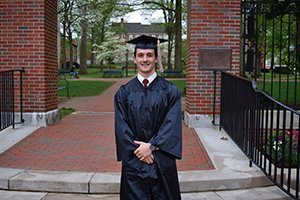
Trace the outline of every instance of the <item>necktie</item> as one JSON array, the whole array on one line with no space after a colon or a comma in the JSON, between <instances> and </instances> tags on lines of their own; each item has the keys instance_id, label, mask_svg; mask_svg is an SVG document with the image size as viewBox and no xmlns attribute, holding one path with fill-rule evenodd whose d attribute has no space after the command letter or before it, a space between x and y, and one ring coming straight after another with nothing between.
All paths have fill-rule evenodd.
<instances>
[{"instance_id":1,"label":"necktie","mask_svg":"<svg viewBox=\"0 0 300 200\"><path fill-rule=\"evenodd\" d=\"M147 83L148 85L149 81L148 79L144 79L143 82L144 88L147 88Z\"/></svg>"}]
</instances>

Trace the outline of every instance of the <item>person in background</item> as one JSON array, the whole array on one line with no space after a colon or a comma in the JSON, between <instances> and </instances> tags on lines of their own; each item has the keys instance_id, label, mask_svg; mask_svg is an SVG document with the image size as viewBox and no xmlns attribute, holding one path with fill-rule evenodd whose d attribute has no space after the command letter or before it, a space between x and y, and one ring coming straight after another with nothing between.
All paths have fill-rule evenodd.
<instances>
[{"instance_id":1,"label":"person in background","mask_svg":"<svg viewBox=\"0 0 300 200\"><path fill-rule=\"evenodd\" d=\"M158 39L153 37L143 35L127 42L136 45L133 59L138 69L138 74L126 84L121 86L115 95L114 101L115 117L115 132L117 155L117 160L122 162L122 167L120 197L121 200L181 200L176 160L182 158L182 130L181 107L181 93L175 85L161 77L157 75L155 67L158 59L157 50ZM165 42L166 40L159 39L159 43Z\"/></svg>"}]
</instances>

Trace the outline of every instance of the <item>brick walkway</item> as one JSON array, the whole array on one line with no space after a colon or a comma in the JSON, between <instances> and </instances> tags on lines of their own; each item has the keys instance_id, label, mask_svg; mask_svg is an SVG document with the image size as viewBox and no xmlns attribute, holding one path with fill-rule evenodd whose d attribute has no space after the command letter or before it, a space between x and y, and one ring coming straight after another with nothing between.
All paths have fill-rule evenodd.
<instances>
[{"instance_id":1,"label":"brick walkway","mask_svg":"<svg viewBox=\"0 0 300 200\"><path fill-rule=\"evenodd\" d=\"M0 167L14 168L36 170L70 171L89 172L119 172L121 167L120 163L116 162L115 141L114 137L113 96L120 85L128 81L128 79L117 79L119 80L101 95L94 97L73 97L69 99L61 101L59 107L72 107L76 109L76 113L68 116L58 123L45 128L39 129L4 153L0 155ZM184 124L183 129L183 159L177 162L179 171L200 170L209 170L214 168L202 144L194 130L187 128Z\"/></svg>"}]
</instances>

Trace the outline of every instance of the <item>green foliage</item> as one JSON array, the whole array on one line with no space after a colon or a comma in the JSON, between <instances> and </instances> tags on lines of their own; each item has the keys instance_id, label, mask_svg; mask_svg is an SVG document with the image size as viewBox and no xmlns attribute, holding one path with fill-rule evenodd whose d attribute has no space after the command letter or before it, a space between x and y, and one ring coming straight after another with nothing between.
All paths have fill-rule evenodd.
<instances>
[{"instance_id":1,"label":"green foliage","mask_svg":"<svg viewBox=\"0 0 300 200\"><path fill-rule=\"evenodd\" d=\"M66 116L76 111L74 110L76 109L71 108L68 108L62 107L63 108L59 108L59 120L60 120Z\"/></svg>"},{"instance_id":2,"label":"green foliage","mask_svg":"<svg viewBox=\"0 0 300 200\"><path fill-rule=\"evenodd\" d=\"M257 28L259 30L255 30L257 34L257 45L259 53L264 53L266 62L269 66L273 58L274 60L274 65L285 65L291 69L296 67L296 51L295 44L299 43L299 38L297 38L297 16L292 14L288 14L289 12L296 11L298 6L298 10L300 5L294 5L292 3L280 2L276 3L267 3L262 5L266 6L264 12L266 12L266 15L258 15Z\"/></svg>"},{"instance_id":3,"label":"green foliage","mask_svg":"<svg viewBox=\"0 0 300 200\"><path fill-rule=\"evenodd\" d=\"M113 82L101 81L89 81L73 80L69 80L69 89L70 95L71 97L88 96L96 96L100 94L110 86L114 83ZM67 96L65 91L59 91L58 94L60 96ZM63 84L60 80L58 83L58 85Z\"/></svg>"},{"instance_id":4,"label":"green foliage","mask_svg":"<svg viewBox=\"0 0 300 200\"><path fill-rule=\"evenodd\" d=\"M176 85L182 94L183 95L185 95L186 81L187 80L171 80L169 81Z\"/></svg>"},{"instance_id":5,"label":"green foliage","mask_svg":"<svg viewBox=\"0 0 300 200\"><path fill-rule=\"evenodd\" d=\"M258 80L257 85L260 90L263 90L279 101L285 103L289 105L296 105L300 106L300 102L299 87L300 82L296 83L297 82L293 81L293 76L289 76L290 81L289 83L285 80L287 80L287 75L280 75L281 77L281 81L279 81L279 75L277 74L273 79L273 83L272 85L271 77L271 73L266 73L265 79L264 83L262 79Z\"/></svg>"}]
</instances>

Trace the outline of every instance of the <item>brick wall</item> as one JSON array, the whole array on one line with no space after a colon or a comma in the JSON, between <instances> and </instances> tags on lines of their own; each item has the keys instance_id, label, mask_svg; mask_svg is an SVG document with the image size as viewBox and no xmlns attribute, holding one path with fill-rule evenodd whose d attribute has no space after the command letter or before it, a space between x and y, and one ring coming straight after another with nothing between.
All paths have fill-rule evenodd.
<instances>
[{"instance_id":1,"label":"brick wall","mask_svg":"<svg viewBox=\"0 0 300 200\"><path fill-rule=\"evenodd\" d=\"M238 75L239 71L240 34L240 8L241 0L188 0L188 42L187 65L187 78L186 97L187 95L186 106L187 112L191 114L213 114L213 71L200 71L198 62L199 58L199 48L231 48L232 51L231 70ZM219 103L220 73L218 73L217 84L218 88L217 93L218 98L217 101L217 112L219 112Z\"/></svg>"},{"instance_id":2,"label":"brick wall","mask_svg":"<svg viewBox=\"0 0 300 200\"><path fill-rule=\"evenodd\" d=\"M0 7L0 70L5 70L25 67L25 72L23 82L23 102L25 112L46 112L57 108L57 65L57 0L1 0Z\"/></svg>"}]
</instances>

